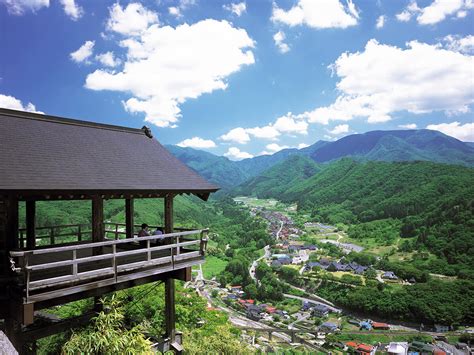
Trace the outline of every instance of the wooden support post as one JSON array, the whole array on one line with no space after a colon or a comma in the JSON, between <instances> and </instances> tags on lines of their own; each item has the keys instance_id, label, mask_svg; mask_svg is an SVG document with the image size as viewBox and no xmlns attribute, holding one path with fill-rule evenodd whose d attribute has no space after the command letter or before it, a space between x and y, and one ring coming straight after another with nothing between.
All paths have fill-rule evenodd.
<instances>
[{"instance_id":1,"label":"wooden support post","mask_svg":"<svg viewBox=\"0 0 474 355\"><path fill-rule=\"evenodd\" d=\"M165 282L165 329L166 333L165 336L170 339L170 344L174 343L175 339L176 332L175 325L175 280L172 278L167 278Z\"/></svg>"},{"instance_id":2,"label":"wooden support post","mask_svg":"<svg viewBox=\"0 0 474 355\"><path fill-rule=\"evenodd\" d=\"M103 199L99 196L94 196L92 200L92 242L99 242L104 240L104 232Z\"/></svg>"},{"instance_id":3,"label":"wooden support post","mask_svg":"<svg viewBox=\"0 0 474 355\"><path fill-rule=\"evenodd\" d=\"M19 247L19 240L18 231L19 227L18 204L18 200L13 198L8 199L7 214L7 229L6 233L7 243L7 250L18 249Z\"/></svg>"},{"instance_id":4,"label":"wooden support post","mask_svg":"<svg viewBox=\"0 0 474 355\"><path fill-rule=\"evenodd\" d=\"M165 226L164 225L165 230L165 233L173 233L173 227L174 229L173 222L173 195L170 194L165 197L164 202L164 216L165 222L164 220Z\"/></svg>"},{"instance_id":5,"label":"wooden support post","mask_svg":"<svg viewBox=\"0 0 474 355\"><path fill-rule=\"evenodd\" d=\"M127 198L125 201L125 209L126 229L126 238L133 238L134 234L134 199L132 198Z\"/></svg>"},{"instance_id":6,"label":"wooden support post","mask_svg":"<svg viewBox=\"0 0 474 355\"><path fill-rule=\"evenodd\" d=\"M103 218L103 199L99 196L94 196L92 199L92 242L100 242L104 240L104 223ZM100 313L102 306L101 308L100 297L94 297L94 310ZM102 248L94 248L93 254L95 255L102 254Z\"/></svg>"},{"instance_id":7,"label":"wooden support post","mask_svg":"<svg viewBox=\"0 0 474 355\"><path fill-rule=\"evenodd\" d=\"M171 278L167 278L165 282L165 323L166 337L169 338L171 345L175 342L176 331L175 326L175 280ZM164 204L165 233L173 233L173 195L168 195L165 197Z\"/></svg>"},{"instance_id":8,"label":"wooden support post","mask_svg":"<svg viewBox=\"0 0 474 355\"><path fill-rule=\"evenodd\" d=\"M36 246L35 225L36 205L36 204L34 200L29 200L27 201L26 202L26 237L27 241L26 245L27 249L34 249Z\"/></svg>"}]
</instances>

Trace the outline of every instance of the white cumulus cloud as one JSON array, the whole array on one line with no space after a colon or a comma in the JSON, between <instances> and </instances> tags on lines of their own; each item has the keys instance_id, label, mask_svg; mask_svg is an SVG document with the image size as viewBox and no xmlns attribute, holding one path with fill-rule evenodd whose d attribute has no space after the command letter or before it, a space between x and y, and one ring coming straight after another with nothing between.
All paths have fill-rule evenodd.
<instances>
[{"instance_id":1,"label":"white cumulus cloud","mask_svg":"<svg viewBox=\"0 0 474 355\"><path fill-rule=\"evenodd\" d=\"M376 28L379 29L383 28L385 23L386 17L383 15L382 15L378 17L376 23Z\"/></svg>"},{"instance_id":2,"label":"white cumulus cloud","mask_svg":"<svg viewBox=\"0 0 474 355\"><path fill-rule=\"evenodd\" d=\"M226 153L224 153L224 157L225 156L232 160L240 160L249 158L253 158L253 155L249 153L242 151L239 148L235 147L230 147Z\"/></svg>"},{"instance_id":3,"label":"white cumulus cloud","mask_svg":"<svg viewBox=\"0 0 474 355\"><path fill-rule=\"evenodd\" d=\"M43 112L39 111L37 111L35 105L31 103L24 104L18 99L12 96L0 94L0 107L9 109L39 113L43 114Z\"/></svg>"},{"instance_id":4,"label":"white cumulus cloud","mask_svg":"<svg viewBox=\"0 0 474 355\"><path fill-rule=\"evenodd\" d=\"M255 138L275 140L282 134L297 134L306 135L308 132L308 123L303 120L295 118L290 112L287 115L279 117L274 122L262 127L242 128L243 127L234 128L219 138L223 140L243 144L247 143L250 139L251 136Z\"/></svg>"},{"instance_id":5,"label":"white cumulus cloud","mask_svg":"<svg viewBox=\"0 0 474 355\"><path fill-rule=\"evenodd\" d=\"M145 31L150 25L158 22L158 16L154 11L149 10L139 3L129 3L125 9L119 3L115 3L109 10L109 18L107 22L107 29L120 34L134 36L139 35Z\"/></svg>"},{"instance_id":6,"label":"white cumulus cloud","mask_svg":"<svg viewBox=\"0 0 474 355\"><path fill-rule=\"evenodd\" d=\"M403 124L398 126L399 128L408 129L415 129L417 128L417 124L413 123L409 123L411 124Z\"/></svg>"},{"instance_id":7,"label":"white cumulus cloud","mask_svg":"<svg viewBox=\"0 0 474 355\"><path fill-rule=\"evenodd\" d=\"M238 3L224 4L223 7L224 9L233 13L234 14L239 17L244 13L246 12L246 4L245 2L242 2Z\"/></svg>"},{"instance_id":8,"label":"white cumulus cloud","mask_svg":"<svg viewBox=\"0 0 474 355\"><path fill-rule=\"evenodd\" d=\"M470 142L474 142L474 123L468 123L462 124L457 121L449 123L433 124L428 125L426 128L432 130L436 130L456 138L462 141Z\"/></svg>"},{"instance_id":9,"label":"white cumulus cloud","mask_svg":"<svg viewBox=\"0 0 474 355\"><path fill-rule=\"evenodd\" d=\"M250 141L250 137L246 130L242 127L238 127L231 130L227 133L221 136L220 137L221 140L238 143L243 144L244 144Z\"/></svg>"},{"instance_id":10,"label":"white cumulus cloud","mask_svg":"<svg viewBox=\"0 0 474 355\"><path fill-rule=\"evenodd\" d=\"M183 17L183 13L186 9L192 5L195 5L196 1L197 0L180 0L176 6L172 6L168 8L168 13L173 16L177 18L179 18Z\"/></svg>"},{"instance_id":11,"label":"white cumulus cloud","mask_svg":"<svg viewBox=\"0 0 474 355\"><path fill-rule=\"evenodd\" d=\"M288 44L284 42L286 38L285 33L281 31L278 31L273 37L275 44L280 52L281 53L287 53L290 49L289 45Z\"/></svg>"},{"instance_id":12,"label":"white cumulus cloud","mask_svg":"<svg viewBox=\"0 0 474 355\"><path fill-rule=\"evenodd\" d=\"M114 57L114 56L113 52L109 51L104 53L103 53L96 56L96 59L102 64L109 67L114 67L120 64L120 60Z\"/></svg>"},{"instance_id":13,"label":"white cumulus cloud","mask_svg":"<svg viewBox=\"0 0 474 355\"><path fill-rule=\"evenodd\" d=\"M338 135L344 133L348 133L349 131L349 125L345 124L341 124L334 127L335 128L329 131L328 132L334 135Z\"/></svg>"},{"instance_id":14,"label":"white cumulus cloud","mask_svg":"<svg viewBox=\"0 0 474 355\"><path fill-rule=\"evenodd\" d=\"M65 12L71 19L75 21L79 19L83 14L84 12L82 8L75 3L75 0L60 0L61 3Z\"/></svg>"},{"instance_id":15,"label":"white cumulus cloud","mask_svg":"<svg viewBox=\"0 0 474 355\"><path fill-rule=\"evenodd\" d=\"M289 148L289 146L285 145L280 145L276 143L272 143L265 146L266 149L273 153L277 152L281 150Z\"/></svg>"},{"instance_id":16,"label":"white cumulus cloud","mask_svg":"<svg viewBox=\"0 0 474 355\"><path fill-rule=\"evenodd\" d=\"M302 149L310 146L309 144L303 143L299 143L297 148L300 149Z\"/></svg>"},{"instance_id":17,"label":"white cumulus cloud","mask_svg":"<svg viewBox=\"0 0 474 355\"><path fill-rule=\"evenodd\" d=\"M146 120L160 127L169 127L174 125L181 115L180 105L186 101L217 90L227 89L226 77L240 70L243 66L253 64L255 60L251 50L254 46L254 41L250 38L245 30L233 27L229 22L207 19L191 25L185 24L176 27L152 25L137 38L130 37L122 41L121 45L127 49L127 58L122 71L116 72L97 70L87 76L85 86L93 90L110 90L131 93L132 97L123 103L127 111L134 113L144 112Z\"/></svg>"},{"instance_id":18,"label":"white cumulus cloud","mask_svg":"<svg viewBox=\"0 0 474 355\"><path fill-rule=\"evenodd\" d=\"M246 131L253 136L257 138L260 138L273 140L277 138L280 134L280 132L274 127L270 125L266 125L268 126L259 127L247 128Z\"/></svg>"},{"instance_id":19,"label":"white cumulus cloud","mask_svg":"<svg viewBox=\"0 0 474 355\"><path fill-rule=\"evenodd\" d=\"M294 116L312 122L328 124L329 120L338 120L347 121L357 117L366 117L369 123L383 122L391 119L391 114L398 111L406 111L416 114L443 111L447 114L457 114L469 112L469 107L474 101L474 81L465 79L472 77L474 61L472 56L442 48L439 44L433 45L413 41L408 43L406 48L381 44L374 40L370 40L362 52L350 53L343 53L331 67L333 73L339 77L337 88L340 94L333 104Z\"/></svg>"},{"instance_id":20,"label":"white cumulus cloud","mask_svg":"<svg viewBox=\"0 0 474 355\"><path fill-rule=\"evenodd\" d=\"M93 54L93 50L95 43L95 41L86 41L79 49L71 53L70 54L71 59L77 63L86 62L87 62L88 58Z\"/></svg>"},{"instance_id":21,"label":"white cumulus cloud","mask_svg":"<svg viewBox=\"0 0 474 355\"><path fill-rule=\"evenodd\" d=\"M187 147L199 149L213 148L217 146L216 145L212 140L201 139L203 138L197 137L192 137L194 138L186 139L178 143L177 145L181 147Z\"/></svg>"},{"instance_id":22,"label":"white cumulus cloud","mask_svg":"<svg viewBox=\"0 0 474 355\"><path fill-rule=\"evenodd\" d=\"M339 0L298 0L300 1L287 11L278 7L277 3L274 3L272 14L271 21L282 23L290 26L303 25L318 29L331 28L345 28L356 25L358 22L359 14L352 0L348 0L344 3Z\"/></svg>"},{"instance_id":23,"label":"white cumulus cloud","mask_svg":"<svg viewBox=\"0 0 474 355\"><path fill-rule=\"evenodd\" d=\"M433 25L444 20L449 16L452 16L456 18L462 18L466 16L468 11L472 10L474 7L474 2L471 0L433 0L428 6L421 8L418 5L416 1L412 1L402 12L396 15L396 16L399 21L406 22L412 18L415 17L419 25Z\"/></svg>"},{"instance_id":24,"label":"white cumulus cloud","mask_svg":"<svg viewBox=\"0 0 474 355\"><path fill-rule=\"evenodd\" d=\"M0 0L0 3L2 3L6 6L7 10L10 14L17 15L23 15L25 12L30 11L35 12L43 7L49 7L51 1L47 0Z\"/></svg>"},{"instance_id":25,"label":"white cumulus cloud","mask_svg":"<svg viewBox=\"0 0 474 355\"><path fill-rule=\"evenodd\" d=\"M459 52L463 53L474 54L474 35L469 35L465 37L462 37L458 35L449 35L443 38L444 43L445 41L445 47L450 50Z\"/></svg>"}]
</instances>

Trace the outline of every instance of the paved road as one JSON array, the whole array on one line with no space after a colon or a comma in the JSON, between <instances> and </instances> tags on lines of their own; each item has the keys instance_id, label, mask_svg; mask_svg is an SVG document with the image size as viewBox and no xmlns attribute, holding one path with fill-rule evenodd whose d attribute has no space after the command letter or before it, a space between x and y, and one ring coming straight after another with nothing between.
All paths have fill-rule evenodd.
<instances>
[{"instance_id":1,"label":"paved road","mask_svg":"<svg viewBox=\"0 0 474 355\"><path fill-rule=\"evenodd\" d=\"M271 250L269 245L268 245L264 247L264 251L265 251L264 255L257 259L258 260L253 261L249 269L249 273L252 280L256 281L255 270L257 266L259 261L265 258L268 259L270 258L271 254Z\"/></svg>"},{"instance_id":2,"label":"paved road","mask_svg":"<svg viewBox=\"0 0 474 355\"><path fill-rule=\"evenodd\" d=\"M329 305L325 303L317 301L316 299L312 299L298 296L287 294L283 294L284 297L295 299L299 300L303 302L308 302L318 304L322 304L331 309L331 311L339 313L341 312L341 310L335 307Z\"/></svg>"},{"instance_id":3,"label":"paved road","mask_svg":"<svg viewBox=\"0 0 474 355\"><path fill-rule=\"evenodd\" d=\"M279 235L284 225L284 222L282 221L280 221L280 227L276 235L276 239L278 240L279 239Z\"/></svg>"}]
</instances>

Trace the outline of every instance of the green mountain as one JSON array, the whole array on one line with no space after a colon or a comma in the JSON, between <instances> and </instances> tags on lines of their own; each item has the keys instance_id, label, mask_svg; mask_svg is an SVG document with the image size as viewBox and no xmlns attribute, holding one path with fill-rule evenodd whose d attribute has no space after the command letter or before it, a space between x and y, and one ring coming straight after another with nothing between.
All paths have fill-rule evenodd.
<instances>
[{"instance_id":1,"label":"green mountain","mask_svg":"<svg viewBox=\"0 0 474 355\"><path fill-rule=\"evenodd\" d=\"M311 158L318 162L326 162L346 157L352 157L364 160L397 161L417 161L419 160L461 165L474 166L474 150L471 145L437 131L422 129L424 130L404 130L382 131L373 131L362 134L355 134L344 137L334 142L331 142L313 151Z\"/></svg>"},{"instance_id":2,"label":"green mountain","mask_svg":"<svg viewBox=\"0 0 474 355\"><path fill-rule=\"evenodd\" d=\"M229 189L238 185L249 179L257 176L261 173L290 157L296 155L309 157L317 163L325 163L345 157L350 157L362 161L426 161L469 166L474 166L474 147L472 143L465 143L437 131L425 130L395 130L391 131L375 131L347 136L334 142L319 141L308 147L301 149L292 148L282 150L272 155L265 155L233 162L225 157L190 148L185 148L169 145L165 147L183 162L209 180L224 189Z\"/></svg>"},{"instance_id":3,"label":"green mountain","mask_svg":"<svg viewBox=\"0 0 474 355\"><path fill-rule=\"evenodd\" d=\"M167 145L166 148L179 159L206 179L222 188L229 188L239 184L251 176L245 171L235 162L225 157L219 156L203 151L190 148L184 148L172 145Z\"/></svg>"},{"instance_id":4,"label":"green mountain","mask_svg":"<svg viewBox=\"0 0 474 355\"><path fill-rule=\"evenodd\" d=\"M285 160L264 171L259 175L248 180L236 188L233 192L237 194L245 194L250 191L262 198L279 196L285 193L288 189L301 183L321 170L321 166L308 157L303 155L291 155Z\"/></svg>"}]
</instances>

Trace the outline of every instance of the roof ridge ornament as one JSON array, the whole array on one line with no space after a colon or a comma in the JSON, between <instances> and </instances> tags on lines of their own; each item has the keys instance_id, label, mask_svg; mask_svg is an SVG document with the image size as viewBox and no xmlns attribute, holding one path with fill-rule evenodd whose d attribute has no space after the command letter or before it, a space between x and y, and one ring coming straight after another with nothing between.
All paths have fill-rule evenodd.
<instances>
[{"instance_id":1,"label":"roof ridge ornament","mask_svg":"<svg viewBox=\"0 0 474 355\"><path fill-rule=\"evenodd\" d=\"M146 126L144 126L143 125L142 130L148 138L153 138L153 136L152 132L150 128Z\"/></svg>"}]
</instances>

